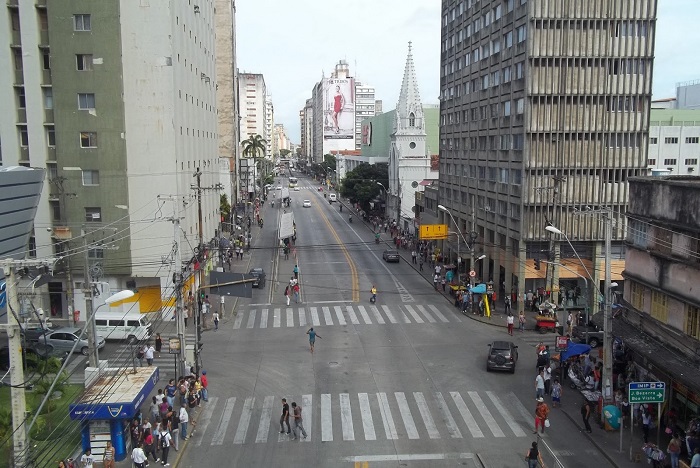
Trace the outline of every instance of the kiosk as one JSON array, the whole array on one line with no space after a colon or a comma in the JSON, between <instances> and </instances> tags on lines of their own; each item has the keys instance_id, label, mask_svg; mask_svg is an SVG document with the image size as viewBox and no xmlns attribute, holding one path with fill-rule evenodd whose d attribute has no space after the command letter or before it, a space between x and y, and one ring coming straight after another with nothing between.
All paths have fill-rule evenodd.
<instances>
[{"instance_id":1,"label":"kiosk","mask_svg":"<svg viewBox=\"0 0 700 468\"><path fill-rule=\"evenodd\" d=\"M126 459L129 440L129 424L155 387L159 379L159 368L154 367L139 367L135 369L106 369L93 385L86 389L74 404L70 405L70 418L81 423L82 450L89 448L97 459L101 459L107 441L111 441L114 448L116 461Z\"/></svg>"}]
</instances>

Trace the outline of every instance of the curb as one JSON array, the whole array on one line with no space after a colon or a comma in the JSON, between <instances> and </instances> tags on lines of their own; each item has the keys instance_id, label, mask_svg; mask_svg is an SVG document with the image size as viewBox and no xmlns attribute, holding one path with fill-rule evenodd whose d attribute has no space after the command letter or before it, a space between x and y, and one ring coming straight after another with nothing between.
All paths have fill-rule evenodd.
<instances>
[{"instance_id":1,"label":"curb","mask_svg":"<svg viewBox=\"0 0 700 468\"><path fill-rule=\"evenodd\" d=\"M591 434L582 430L579 425L574 418L566 410L562 409L562 413L578 428L580 429L582 434L584 434L587 438L592 444L610 464L616 468L621 468L619 464L607 453L606 449L601 446L591 435Z\"/></svg>"}]
</instances>

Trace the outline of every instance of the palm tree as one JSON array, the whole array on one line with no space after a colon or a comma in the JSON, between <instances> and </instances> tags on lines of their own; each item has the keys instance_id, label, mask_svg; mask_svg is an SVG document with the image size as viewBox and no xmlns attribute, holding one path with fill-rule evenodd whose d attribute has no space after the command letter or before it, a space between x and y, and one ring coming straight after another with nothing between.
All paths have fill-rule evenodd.
<instances>
[{"instance_id":1,"label":"palm tree","mask_svg":"<svg viewBox=\"0 0 700 468\"><path fill-rule=\"evenodd\" d=\"M243 149L243 155L254 160L256 169L261 160L264 155L265 150L267 142L258 134L253 134L247 139L241 142ZM263 156L259 156L261 151ZM254 181L257 179L254 175Z\"/></svg>"}]
</instances>

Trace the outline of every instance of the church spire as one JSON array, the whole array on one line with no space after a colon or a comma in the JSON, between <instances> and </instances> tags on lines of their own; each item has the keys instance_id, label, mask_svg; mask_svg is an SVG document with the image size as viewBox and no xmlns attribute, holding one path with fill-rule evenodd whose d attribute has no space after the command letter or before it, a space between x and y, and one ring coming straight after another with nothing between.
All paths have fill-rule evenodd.
<instances>
[{"instance_id":1,"label":"church spire","mask_svg":"<svg viewBox=\"0 0 700 468\"><path fill-rule=\"evenodd\" d=\"M405 131L409 130L422 132L424 131L423 116L423 112L412 53L412 42L408 42L408 52L400 94L396 109L396 131Z\"/></svg>"}]
</instances>

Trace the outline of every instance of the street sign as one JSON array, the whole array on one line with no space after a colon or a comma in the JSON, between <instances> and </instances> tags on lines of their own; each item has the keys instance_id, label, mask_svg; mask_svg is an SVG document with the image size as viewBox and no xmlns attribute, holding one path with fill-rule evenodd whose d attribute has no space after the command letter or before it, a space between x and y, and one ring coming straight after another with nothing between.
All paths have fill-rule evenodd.
<instances>
[{"instance_id":1,"label":"street sign","mask_svg":"<svg viewBox=\"0 0 700 468\"><path fill-rule=\"evenodd\" d=\"M566 336L562 336L560 335L556 337L556 341L555 346L558 351L564 351L568 349L568 344L569 338Z\"/></svg>"},{"instance_id":2,"label":"street sign","mask_svg":"<svg viewBox=\"0 0 700 468\"><path fill-rule=\"evenodd\" d=\"M476 271L472 270L469 272L469 276L473 278L476 277Z\"/></svg>"},{"instance_id":3,"label":"street sign","mask_svg":"<svg viewBox=\"0 0 700 468\"><path fill-rule=\"evenodd\" d=\"M448 226L445 224L435 224L431 225L420 225L419 238L422 240L442 240L447 239L448 235Z\"/></svg>"},{"instance_id":4,"label":"street sign","mask_svg":"<svg viewBox=\"0 0 700 468\"><path fill-rule=\"evenodd\" d=\"M628 397L630 403L663 403L665 400L665 393L666 387L664 382L631 382L629 385Z\"/></svg>"}]
</instances>

